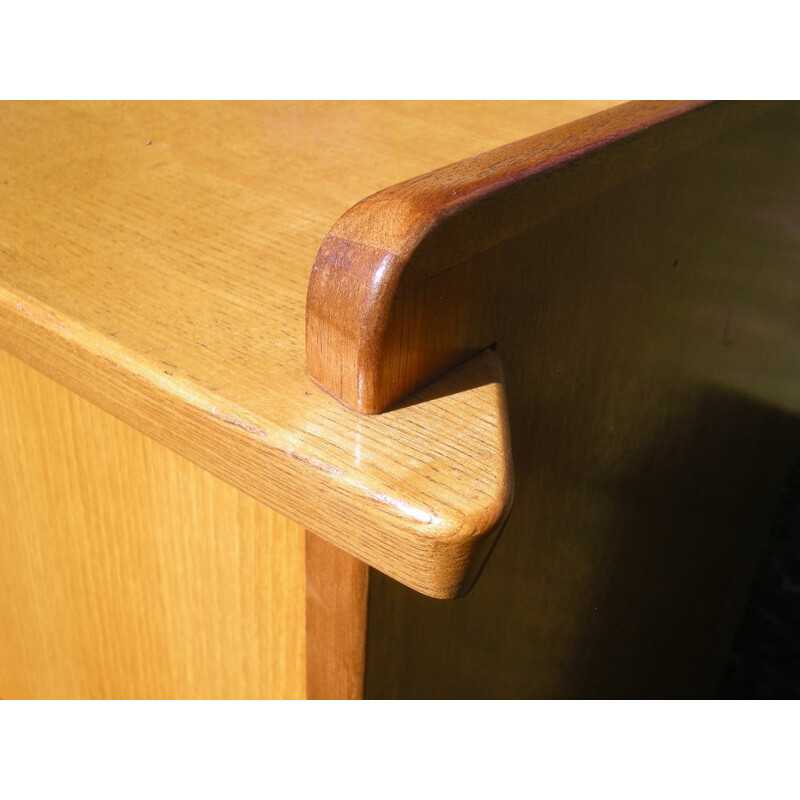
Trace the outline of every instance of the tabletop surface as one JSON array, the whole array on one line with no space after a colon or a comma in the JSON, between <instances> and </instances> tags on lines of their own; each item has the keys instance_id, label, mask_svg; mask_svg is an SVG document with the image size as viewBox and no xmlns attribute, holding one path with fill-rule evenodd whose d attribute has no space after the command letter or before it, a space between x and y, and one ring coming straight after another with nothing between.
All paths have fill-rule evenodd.
<instances>
[{"instance_id":1,"label":"tabletop surface","mask_svg":"<svg viewBox=\"0 0 800 800\"><path fill-rule=\"evenodd\" d=\"M480 358L445 377L447 392L433 387L396 409L372 418L356 414L319 389L305 374L304 315L308 276L320 243L339 216L360 199L385 187L452 162L602 110L614 103L596 102L424 103L29 103L0 105L0 346L260 500L411 586L435 594L448 593L424 574L437 542L491 524L510 500L509 476L505 472L502 386L494 365Z\"/></svg>"}]
</instances>

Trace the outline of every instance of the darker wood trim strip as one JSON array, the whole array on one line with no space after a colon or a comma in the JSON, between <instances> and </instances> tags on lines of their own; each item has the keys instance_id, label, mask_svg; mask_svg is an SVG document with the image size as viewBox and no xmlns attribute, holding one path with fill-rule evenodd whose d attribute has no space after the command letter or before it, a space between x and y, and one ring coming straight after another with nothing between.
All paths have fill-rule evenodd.
<instances>
[{"instance_id":1,"label":"darker wood trim strip","mask_svg":"<svg viewBox=\"0 0 800 800\"><path fill-rule=\"evenodd\" d=\"M459 318L470 318L469 305L486 302L458 288L457 269L498 244L519 235L565 209L753 119L774 107L772 103L631 102L442 168L372 195L351 208L336 222L320 248L309 283L306 320L307 369L312 378L347 405L363 413L379 413L495 341L492 331L471 331L449 324L447 316L431 312L422 299L432 291L425 283L447 271L457 272L444 287L455 287L453 296L440 298L443 304L464 304Z\"/></svg>"},{"instance_id":2,"label":"darker wood trim strip","mask_svg":"<svg viewBox=\"0 0 800 800\"><path fill-rule=\"evenodd\" d=\"M359 699L363 698L365 667L368 582L369 569L364 563L311 533L306 531L306 631L307 699Z\"/></svg>"}]
</instances>

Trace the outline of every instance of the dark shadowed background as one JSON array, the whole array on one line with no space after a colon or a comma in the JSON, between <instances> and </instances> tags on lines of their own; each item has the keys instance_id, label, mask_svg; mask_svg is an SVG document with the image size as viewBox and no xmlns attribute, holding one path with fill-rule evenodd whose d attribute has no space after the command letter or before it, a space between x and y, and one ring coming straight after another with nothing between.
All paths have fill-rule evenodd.
<instances>
[{"instance_id":1,"label":"dark shadowed background","mask_svg":"<svg viewBox=\"0 0 800 800\"><path fill-rule=\"evenodd\" d=\"M718 699L800 699L800 454L797 455L787 476L779 507L746 604L717 693Z\"/></svg>"}]
</instances>

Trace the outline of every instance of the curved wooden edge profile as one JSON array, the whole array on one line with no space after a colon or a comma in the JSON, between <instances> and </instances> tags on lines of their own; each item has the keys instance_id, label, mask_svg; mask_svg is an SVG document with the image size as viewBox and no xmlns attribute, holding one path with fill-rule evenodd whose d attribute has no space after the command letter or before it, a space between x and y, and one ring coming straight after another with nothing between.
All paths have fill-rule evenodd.
<instances>
[{"instance_id":1,"label":"curved wooden edge profile","mask_svg":"<svg viewBox=\"0 0 800 800\"><path fill-rule=\"evenodd\" d=\"M422 419L440 434L439 451L430 466L422 467L426 474L435 471L436 496L399 491L388 494L371 494L370 498L382 512L379 531L355 527L345 550L403 584L434 599L452 599L466 595L475 584L501 532L512 507L514 491L514 475L504 376L500 360L492 349L487 349L415 393L399 412L412 425L419 425ZM402 520L403 531L388 531L385 527L385 510ZM465 465L463 454L479 466ZM372 551L378 543L380 553L377 559ZM326 539L327 530L318 531Z\"/></svg>"},{"instance_id":2,"label":"curved wooden edge profile","mask_svg":"<svg viewBox=\"0 0 800 800\"><path fill-rule=\"evenodd\" d=\"M496 245L528 231L538 223L665 160L744 123L772 107L769 103L729 102L631 102L462 161L376 193L351 208L337 221L321 245L309 281L306 315L307 373L326 390L356 411L369 414L380 413L462 361L496 341L493 321L505 306L502 289L485 292L469 286L468 272L475 259ZM494 306L495 314L486 310L487 303Z\"/></svg>"}]
</instances>

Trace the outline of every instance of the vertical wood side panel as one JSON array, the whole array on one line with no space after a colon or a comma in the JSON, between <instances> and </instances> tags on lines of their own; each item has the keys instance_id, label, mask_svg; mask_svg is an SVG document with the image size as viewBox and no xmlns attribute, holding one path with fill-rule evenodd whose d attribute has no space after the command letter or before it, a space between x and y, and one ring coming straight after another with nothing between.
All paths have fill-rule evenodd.
<instances>
[{"instance_id":1,"label":"vertical wood side panel","mask_svg":"<svg viewBox=\"0 0 800 800\"><path fill-rule=\"evenodd\" d=\"M364 563L307 531L306 536L306 578L307 604L306 609L307 695L309 699L359 699L363 697L365 663L368 584L369 569Z\"/></svg>"},{"instance_id":2,"label":"vertical wood side panel","mask_svg":"<svg viewBox=\"0 0 800 800\"><path fill-rule=\"evenodd\" d=\"M171 699L301 698L305 696L304 573L303 529L23 364L0 350L0 696L6 698Z\"/></svg>"},{"instance_id":3,"label":"vertical wood side panel","mask_svg":"<svg viewBox=\"0 0 800 800\"><path fill-rule=\"evenodd\" d=\"M433 602L376 573L370 585L366 696L380 698L675 698L712 697L791 458L800 444L800 104L787 106L626 181L427 281L428 298L453 297L459 285L504 313L497 323L496 351L504 367L515 467L516 498L507 524L472 594L458 601Z\"/></svg>"}]
</instances>

